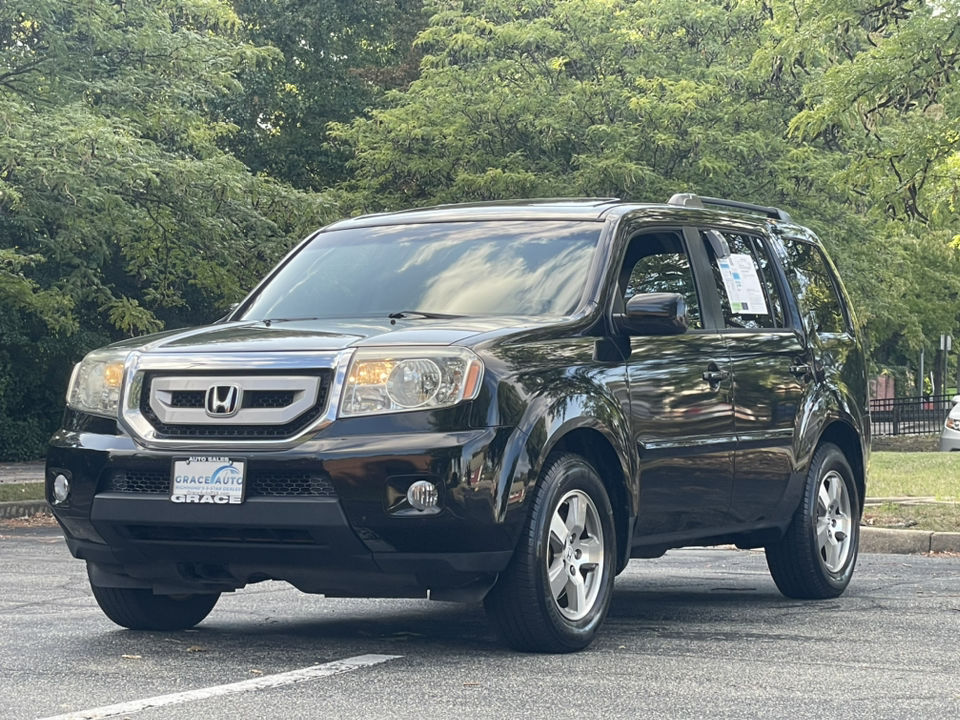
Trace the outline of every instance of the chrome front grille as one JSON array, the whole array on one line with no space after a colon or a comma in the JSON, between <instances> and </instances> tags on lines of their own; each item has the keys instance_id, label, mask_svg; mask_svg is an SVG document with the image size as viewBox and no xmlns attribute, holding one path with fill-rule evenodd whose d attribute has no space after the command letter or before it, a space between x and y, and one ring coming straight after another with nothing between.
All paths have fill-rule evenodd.
<instances>
[{"instance_id":1,"label":"chrome front grille","mask_svg":"<svg viewBox=\"0 0 960 720\"><path fill-rule=\"evenodd\" d=\"M326 410L332 372L327 369L293 375L261 374L230 375L146 373L143 378L139 407L141 414L153 428L157 439L212 440L283 440L295 436L317 420ZM233 412L219 414L210 410L209 389L219 387L237 387L239 399Z\"/></svg>"},{"instance_id":2,"label":"chrome front grille","mask_svg":"<svg viewBox=\"0 0 960 720\"><path fill-rule=\"evenodd\" d=\"M133 352L128 357L124 371L119 422L121 430L130 434L138 444L148 448L219 454L241 450L272 449L293 447L311 434L328 426L336 419L339 400L353 349L340 350L257 352Z\"/></svg>"}]
</instances>

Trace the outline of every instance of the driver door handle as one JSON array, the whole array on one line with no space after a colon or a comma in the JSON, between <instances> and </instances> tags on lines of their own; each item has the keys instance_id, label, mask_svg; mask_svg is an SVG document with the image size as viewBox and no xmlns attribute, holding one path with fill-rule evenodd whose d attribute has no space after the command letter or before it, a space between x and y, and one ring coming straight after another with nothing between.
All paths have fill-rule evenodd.
<instances>
[{"instance_id":1,"label":"driver door handle","mask_svg":"<svg viewBox=\"0 0 960 720\"><path fill-rule=\"evenodd\" d=\"M789 371L796 376L801 379L807 376L811 373L811 368L809 364L794 364L789 367Z\"/></svg>"}]
</instances>

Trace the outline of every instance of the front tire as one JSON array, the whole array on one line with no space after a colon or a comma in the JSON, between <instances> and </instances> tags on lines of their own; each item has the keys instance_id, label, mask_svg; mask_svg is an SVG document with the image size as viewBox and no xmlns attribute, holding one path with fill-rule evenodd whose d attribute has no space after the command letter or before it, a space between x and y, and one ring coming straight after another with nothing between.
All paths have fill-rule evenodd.
<instances>
[{"instance_id":1,"label":"front tire","mask_svg":"<svg viewBox=\"0 0 960 720\"><path fill-rule=\"evenodd\" d=\"M842 594L850 582L857 559L859 540L860 500L852 470L840 447L826 442L815 453L809 469L803 497L784 536L780 541L765 548L768 567L779 590L787 597L799 599L822 599L835 598Z\"/></svg>"},{"instance_id":2,"label":"front tire","mask_svg":"<svg viewBox=\"0 0 960 720\"><path fill-rule=\"evenodd\" d=\"M616 563L615 528L612 508L603 484L594 468L583 458L570 454L555 454L548 457L530 500L531 507L512 560L485 599L486 610L509 645L519 651L561 653L581 650L592 642L607 612L612 594Z\"/></svg>"},{"instance_id":3,"label":"front tire","mask_svg":"<svg viewBox=\"0 0 960 720\"><path fill-rule=\"evenodd\" d=\"M118 625L133 630L171 631L192 628L206 618L219 600L219 593L178 596L154 595L151 590L145 589L98 587L91 583L92 592L101 609L108 618Z\"/></svg>"}]
</instances>

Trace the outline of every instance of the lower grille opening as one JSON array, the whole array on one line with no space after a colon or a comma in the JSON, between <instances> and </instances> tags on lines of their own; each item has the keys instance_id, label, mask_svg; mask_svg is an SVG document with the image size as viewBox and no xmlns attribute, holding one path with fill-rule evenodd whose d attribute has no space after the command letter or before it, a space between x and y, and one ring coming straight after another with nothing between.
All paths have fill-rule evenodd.
<instances>
[{"instance_id":1,"label":"lower grille opening","mask_svg":"<svg viewBox=\"0 0 960 720\"><path fill-rule=\"evenodd\" d=\"M308 531L287 528L194 526L187 527L150 525L126 525L121 528L122 534L131 539L143 541L176 542L201 542L316 545L320 544Z\"/></svg>"},{"instance_id":2,"label":"lower grille opening","mask_svg":"<svg viewBox=\"0 0 960 720\"><path fill-rule=\"evenodd\" d=\"M326 473L308 470L262 467L253 466L248 469L246 497L323 497L336 498L337 494L329 477ZM169 468L152 468L150 469L115 469L107 471L100 485L100 492L168 495L171 490L171 480Z\"/></svg>"},{"instance_id":3,"label":"lower grille opening","mask_svg":"<svg viewBox=\"0 0 960 720\"><path fill-rule=\"evenodd\" d=\"M170 473L152 470L115 470L109 472L107 477L101 485L101 491L108 492L143 493L147 494L158 493L169 494L171 486Z\"/></svg>"},{"instance_id":4,"label":"lower grille opening","mask_svg":"<svg viewBox=\"0 0 960 720\"><path fill-rule=\"evenodd\" d=\"M336 497L336 492L327 474L307 471L300 471L282 470L278 471L260 470L252 471L249 489L254 496L303 496Z\"/></svg>"}]
</instances>

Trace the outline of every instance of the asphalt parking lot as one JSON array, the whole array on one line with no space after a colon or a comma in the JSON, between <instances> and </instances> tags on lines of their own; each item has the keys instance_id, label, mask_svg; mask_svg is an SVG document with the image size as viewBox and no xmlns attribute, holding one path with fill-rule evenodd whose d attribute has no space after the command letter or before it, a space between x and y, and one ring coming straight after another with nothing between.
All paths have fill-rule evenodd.
<instances>
[{"instance_id":1,"label":"asphalt parking lot","mask_svg":"<svg viewBox=\"0 0 960 720\"><path fill-rule=\"evenodd\" d=\"M120 630L102 616L88 590L82 563L70 558L55 527L26 528L0 524L0 718L30 720L53 717L206 718L543 718L566 717L639 718L767 718L802 717L887 718L955 718L960 716L960 648L960 557L864 555L848 594L836 601L804 603L781 598L768 576L762 553L712 549L675 551L658 560L634 561L619 579L610 615L599 640L584 653L562 656L520 655L503 647L478 607L420 601L348 600L306 596L280 583L265 583L222 598L212 615L193 632L141 633ZM311 678L292 684L288 673L314 667ZM178 704L140 709L173 694ZM273 688L234 687L251 679ZM120 703L114 714L87 712ZM186 691L200 691L194 700L181 695Z\"/></svg>"}]
</instances>

